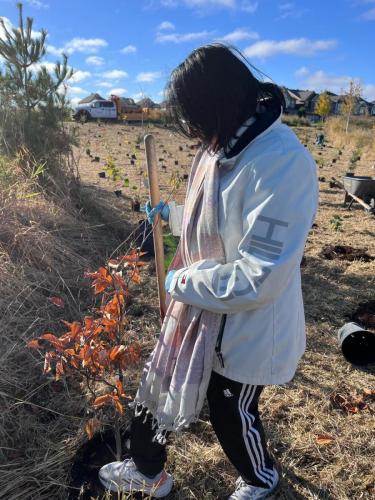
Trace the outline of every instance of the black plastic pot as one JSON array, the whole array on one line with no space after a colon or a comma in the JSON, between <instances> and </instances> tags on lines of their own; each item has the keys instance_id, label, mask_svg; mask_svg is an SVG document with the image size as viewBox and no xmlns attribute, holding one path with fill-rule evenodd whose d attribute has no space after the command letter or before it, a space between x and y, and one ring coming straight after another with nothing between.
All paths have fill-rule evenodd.
<instances>
[{"instance_id":1,"label":"black plastic pot","mask_svg":"<svg viewBox=\"0 0 375 500\"><path fill-rule=\"evenodd\" d=\"M105 178L106 177L106 173L104 172L99 172L98 175L100 178Z\"/></svg>"},{"instance_id":2,"label":"black plastic pot","mask_svg":"<svg viewBox=\"0 0 375 500\"><path fill-rule=\"evenodd\" d=\"M115 190L114 192L117 197L120 197L122 193L122 191L120 190Z\"/></svg>"},{"instance_id":3,"label":"black plastic pot","mask_svg":"<svg viewBox=\"0 0 375 500\"><path fill-rule=\"evenodd\" d=\"M351 322L345 324L338 332L338 339L344 356L347 361L355 365L366 365L371 363L375 363L375 333L364 329L355 322Z\"/></svg>"}]
</instances>

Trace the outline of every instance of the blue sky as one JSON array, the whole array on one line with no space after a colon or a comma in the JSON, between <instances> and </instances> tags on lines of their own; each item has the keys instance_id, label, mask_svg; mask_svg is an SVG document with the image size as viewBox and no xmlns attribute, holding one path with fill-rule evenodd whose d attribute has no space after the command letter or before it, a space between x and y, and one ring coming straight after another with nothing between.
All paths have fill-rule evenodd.
<instances>
[{"instance_id":1,"label":"blue sky","mask_svg":"<svg viewBox=\"0 0 375 500\"><path fill-rule=\"evenodd\" d=\"M47 61L52 64L63 50L69 55L69 63L77 71L68 91L73 104L90 92L99 92L106 97L112 92L137 99L146 94L156 101L162 100L162 92L171 71L197 46L215 40L224 40L232 43L243 51L251 62L277 83L294 88L321 90L326 89L337 92L346 87L350 78L361 79L364 97L375 101L375 0L303 0L299 1L277 0L42 0L24 0L25 13L35 19L35 31L43 27L49 32ZM8 25L17 23L17 13L14 0L0 0L0 14Z\"/></svg>"}]
</instances>

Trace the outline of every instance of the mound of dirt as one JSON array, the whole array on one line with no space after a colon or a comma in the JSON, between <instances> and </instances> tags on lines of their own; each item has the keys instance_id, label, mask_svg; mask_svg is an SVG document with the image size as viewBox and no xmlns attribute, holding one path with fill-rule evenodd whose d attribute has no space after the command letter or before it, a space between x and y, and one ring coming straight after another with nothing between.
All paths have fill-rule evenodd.
<instances>
[{"instance_id":1,"label":"mound of dirt","mask_svg":"<svg viewBox=\"0 0 375 500\"><path fill-rule=\"evenodd\" d=\"M71 488L69 496L69 500L89 500L92 498L100 498L104 494L104 490L98 478L98 473L100 468L107 463L116 461L116 457L114 451L116 447L114 434L112 430L107 431L95 434L93 438L82 445L78 450L75 456L71 471ZM128 431L124 430L122 434L122 446L125 451L127 442L130 437ZM125 455L122 459L128 458Z\"/></svg>"},{"instance_id":2,"label":"mound of dirt","mask_svg":"<svg viewBox=\"0 0 375 500\"><path fill-rule=\"evenodd\" d=\"M371 300L371 301L360 303L355 311L348 316L349 319L364 326L366 328L375 329L375 300Z\"/></svg>"},{"instance_id":3,"label":"mound of dirt","mask_svg":"<svg viewBox=\"0 0 375 500\"><path fill-rule=\"evenodd\" d=\"M350 246L340 245L325 245L320 254L322 257L328 260L332 260L336 259L340 260L353 261L362 260L360 261L368 262L374 260L375 258L367 253L367 248L354 248Z\"/></svg>"}]
</instances>

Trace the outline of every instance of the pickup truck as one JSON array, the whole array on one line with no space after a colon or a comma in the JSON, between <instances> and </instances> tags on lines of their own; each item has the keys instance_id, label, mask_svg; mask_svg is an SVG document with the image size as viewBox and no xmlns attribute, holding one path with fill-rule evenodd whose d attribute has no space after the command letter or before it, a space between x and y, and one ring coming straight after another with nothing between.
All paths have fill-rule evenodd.
<instances>
[{"instance_id":1,"label":"pickup truck","mask_svg":"<svg viewBox=\"0 0 375 500\"><path fill-rule=\"evenodd\" d=\"M88 103L80 104L75 108L73 116L74 120L85 122L91 119L117 120L118 116L116 106L114 101L108 100L95 100Z\"/></svg>"}]
</instances>

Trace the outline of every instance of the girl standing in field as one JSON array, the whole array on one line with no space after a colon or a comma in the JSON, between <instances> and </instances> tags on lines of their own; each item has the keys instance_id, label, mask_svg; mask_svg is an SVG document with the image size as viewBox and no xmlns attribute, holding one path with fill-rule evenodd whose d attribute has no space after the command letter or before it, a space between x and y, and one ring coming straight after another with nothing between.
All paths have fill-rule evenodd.
<instances>
[{"instance_id":1,"label":"girl standing in field","mask_svg":"<svg viewBox=\"0 0 375 500\"><path fill-rule=\"evenodd\" d=\"M239 51L221 44L212 44L195 49L172 73L167 89L167 102L175 126L184 136L200 140L202 144L193 162L188 184L180 242L167 276L166 287L169 294L168 309L157 344L146 365L136 399L135 415L131 424L130 459L108 464L100 470L100 481L110 490L125 492L143 491L161 499L172 490L172 476L163 470L167 458L165 445L168 432L180 430L196 420L207 395L212 426L227 457L239 472L236 491L228 498L235 500L264 499L277 488L279 475L267 450L265 437L258 410L258 399L265 385L284 384L292 379L305 348L305 328L300 269L305 242L317 209L318 195L315 163L291 129L280 122L284 101L282 92L276 85L258 80Z\"/></svg>"}]
</instances>

